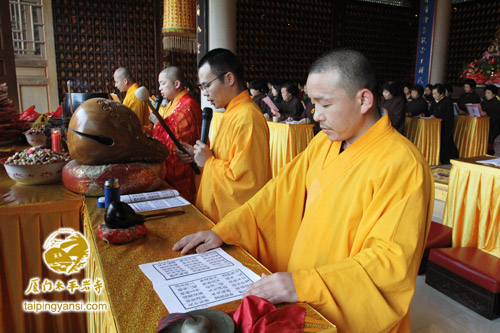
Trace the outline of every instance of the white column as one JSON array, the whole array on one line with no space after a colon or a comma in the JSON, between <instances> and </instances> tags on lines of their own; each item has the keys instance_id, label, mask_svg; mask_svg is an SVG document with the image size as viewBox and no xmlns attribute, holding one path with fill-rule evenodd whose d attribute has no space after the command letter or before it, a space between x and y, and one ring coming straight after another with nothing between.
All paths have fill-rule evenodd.
<instances>
[{"instance_id":1,"label":"white column","mask_svg":"<svg viewBox=\"0 0 500 333\"><path fill-rule=\"evenodd\" d=\"M228 49L235 53L236 53L236 8L237 0L208 0L208 51L217 48L223 48ZM202 92L201 101L201 107L212 107L207 101ZM215 111L223 112L223 109L219 109Z\"/></svg>"},{"instance_id":2,"label":"white column","mask_svg":"<svg viewBox=\"0 0 500 333\"><path fill-rule=\"evenodd\" d=\"M217 48L225 48L230 50L236 54L236 8L237 0L209 0L208 11L208 32L209 36L208 41L208 48L209 50Z\"/></svg>"},{"instance_id":3,"label":"white column","mask_svg":"<svg viewBox=\"0 0 500 333\"><path fill-rule=\"evenodd\" d=\"M449 33L450 22L452 7L452 0L435 0L435 21L432 49L431 70L429 83L433 84L438 83L445 83L446 71L447 56Z\"/></svg>"}]
</instances>

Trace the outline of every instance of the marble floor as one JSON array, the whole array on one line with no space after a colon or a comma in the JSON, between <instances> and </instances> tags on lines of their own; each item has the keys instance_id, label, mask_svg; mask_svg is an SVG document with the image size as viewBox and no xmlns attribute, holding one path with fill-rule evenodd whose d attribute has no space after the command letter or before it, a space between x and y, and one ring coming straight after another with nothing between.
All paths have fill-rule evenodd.
<instances>
[{"instance_id":1,"label":"marble floor","mask_svg":"<svg viewBox=\"0 0 500 333\"><path fill-rule=\"evenodd\" d=\"M425 284L425 275L417 276L416 291L411 306L410 318L411 322L411 332L416 333L446 333L450 332L457 333L461 332L488 333L496 333L500 332L500 318L491 321L474 312L431 287Z\"/></svg>"},{"instance_id":2,"label":"marble floor","mask_svg":"<svg viewBox=\"0 0 500 333\"><path fill-rule=\"evenodd\" d=\"M491 321L474 312L433 288L425 284L425 275L417 276L416 291L411 306L411 331L414 333L447 333L449 332L500 333L500 318ZM433 221L441 223L444 209L444 202L436 200L434 207Z\"/></svg>"}]
</instances>

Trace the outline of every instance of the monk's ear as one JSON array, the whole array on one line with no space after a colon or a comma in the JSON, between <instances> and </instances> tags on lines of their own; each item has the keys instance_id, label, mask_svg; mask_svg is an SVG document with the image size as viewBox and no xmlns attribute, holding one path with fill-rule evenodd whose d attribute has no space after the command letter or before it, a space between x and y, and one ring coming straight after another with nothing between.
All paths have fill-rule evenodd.
<instances>
[{"instance_id":1,"label":"monk's ear","mask_svg":"<svg viewBox=\"0 0 500 333\"><path fill-rule=\"evenodd\" d=\"M234 74L235 73L229 72L227 74L226 72L225 79L226 83L232 86L233 85L237 83L236 78Z\"/></svg>"},{"instance_id":2,"label":"monk's ear","mask_svg":"<svg viewBox=\"0 0 500 333\"><path fill-rule=\"evenodd\" d=\"M174 84L175 89L180 89L178 88L182 87L182 84L180 80L176 80L175 79Z\"/></svg>"},{"instance_id":3,"label":"monk's ear","mask_svg":"<svg viewBox=\"0 0 500 333\"><path fill-rule=\"evenodd\" d=\"M371 110L375 103L375 98L373 94L370 90L365 88L365 89L360 90L358 93L359 101L360 101L361 113L364 114Z\"/></svg>"}]
</instances>

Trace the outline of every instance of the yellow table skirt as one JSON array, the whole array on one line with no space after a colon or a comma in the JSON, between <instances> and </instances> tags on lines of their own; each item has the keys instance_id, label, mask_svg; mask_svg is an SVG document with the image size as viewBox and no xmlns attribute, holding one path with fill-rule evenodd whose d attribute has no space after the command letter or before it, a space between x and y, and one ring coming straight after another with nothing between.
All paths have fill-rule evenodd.
<instances>
[{"instance_id":1,"label":"yellow table skirt","mask_svg":"<svg viewBox=\"0 0 500 333\"><path fill-rule=\"evenodd\" d=\"M1 269L0 284L1 303L0 310L0 327L3 332L81 332L86 330L85 313L66 312L62 314L57 314L24 312L22 306L23 301L79 301L85 298L79 293L71 294L67 291L25 295L24 291L28 289L30 279L34 278L47 279L52 281L61 280L66 285L68 280L75 278L80 281L83 277L83 272L70 276L58 274L48 269L43 261L43 244L46 238L55 231L64 227L82 231L83 197L66 190L62 184L30 186L17 184L8 177L3 167L0 167L0 265Z\"/></svg>"},{"instance_id":2,"label":"yellow table skirt","mask_svg":"<svg viewBox=\"0 0 500 333\"><path fill-rule=\"evenodd\" d=\"M490 118L486 117L459 116L455 116L454 121L454 141L458 149L460 158L464 158L484 155L487 153L489 132Z\"/></svg>"},{"instance_id":3,"label":"yellow table skirt","mask_svg":"<svg viewBox=\"0 0 500 333\"><path fill-rule=\"evenodd\" d=\"M306 149L307 146L314 136L313 128L313 124L290 124L268 122L270 133L270 158L273 178L277 176L280 169L293 159L296 156Z\"/></svg>"},{"instance_id":4,"label":"yellow table skirt","mask_svg":"<svg viewBox=\"0 0 500 333\"><path fill-rule=\"evenodd\" d=\"M413 118L407 117L405 121L405 135L422 153L430 165L439 165L441 132L441 119L435 119Z\"/></svg>"},{"instance_id":5,"label":"yellow table skirt","mask_svg":"<svg viewBox=\"0 0 500 333\"><path fill-rule=\"evenodd\" d=\"M448 195L445 207L443 224L453 228L452 239L453 247L476 247L500 258L500 168L477 164L476 161L493 158L484 156L474 158L451 160L452 168L450 172Z\"/></svg>"},{"instance_id":6,"label":"yellow table skirt","mask_svg":"<svg viewBox=\"0 0 500 333\"><path fill-rule=\"evenodd\" d=\"M89 242L93 265L87 266L88 276L99 277L103 280L105 288L99 300L108 302L110 309L106 312L95 312L89 319L89 332L154 332L160 318L168 314L167 309L153 288L152 283L140 269L138 265L177 257L181 254L172 250L173 244L185 235L201 230L206 230L212 227L213 223L205 217L193 206L185 206L186 213L182 215L156 219L144 223L148 230L145 237L131 243L120 245L114 245L108 244L98 239L97 232L98 225L103 221L104 210L96 208L96 198L87 198L85 202L86 209L85 218L85 235ZM307 309L304 332L316 332L326 330L330 332L336 332L336 328L307 304L297 303ZM259 275L263 273L269 273L263 266L241 248L234 246L224 246L224 250ZM211 308L226 312L235 310L242 301L234 301Z\"/></svg>"},{"instance_id":7,"label":"yellow table skirt","mask_svg":"<svg viewBox=\"0 0 500 333\"><path fill-rule=\"evenodd\" d=\"M268 122L270 137L270 156L272 173L273 177L277 176L280 169L305 149L314 136L313 130L314 126L313 124L289 124ZM212 141L218 132L223 115L223 113L218 112L214 112L211 124L211 132L210 136Z\"/></svg>"}]
</instances>

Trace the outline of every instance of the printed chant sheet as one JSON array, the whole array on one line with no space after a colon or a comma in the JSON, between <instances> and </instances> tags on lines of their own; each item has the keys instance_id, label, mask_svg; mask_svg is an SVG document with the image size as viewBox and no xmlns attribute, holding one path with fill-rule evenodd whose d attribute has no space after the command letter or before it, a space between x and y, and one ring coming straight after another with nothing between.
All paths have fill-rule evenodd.
<instances>
[{"instance_id":1,"label":"printed chant sheet","mask_svg":"<svg viewBox=\"0 0 500 333\"><path fill-rule=\"evenodd\" d=\"M190 205L188 201L181 196L177 190L163 190L161 191L149 192L126 195L120 195L120 201L123 202L128 203L131 208L137 213L166 209ZM104 197L100 197L99 200L104 201Z\"/></svg>"},{"instance_id":2,"label":"printed chant sheet","mask_svg":"<svg viewBox=\"0 0 500 333\"><path fill-rule=\"evenodd\" d=\"M239 299L249 285L260 279L258 275L244 266L220 248L198 254L189 255L157 262L139 265L144 274L152 281L153 287L170 313L177 312L182 313L226 303Z\"/></svg>"}]
</instances>

